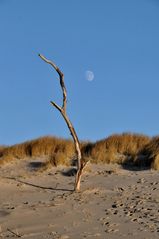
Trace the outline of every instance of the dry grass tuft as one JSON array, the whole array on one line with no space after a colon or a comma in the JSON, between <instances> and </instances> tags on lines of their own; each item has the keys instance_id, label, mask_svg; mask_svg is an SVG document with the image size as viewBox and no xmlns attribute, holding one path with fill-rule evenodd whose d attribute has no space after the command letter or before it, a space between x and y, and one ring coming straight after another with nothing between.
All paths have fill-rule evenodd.
<instances>
[{"instance_id":1,"label":"dry grass tuft","mask_svg":"<svg viewBox=\"0 0 159 239\"><path fill-rule=\"evenodd\" d=\"M152 159L151 167L156 170L159 170L159 154L157 155L156 156L153 160Z\"/></svg>"},{"instance_id":2,"label":"dry grass tuft","mask_svg":"<svg viewBox=\"0 0 159 239\"><path fill-rule=\"evenodd\" d=\"M155 137L153 137L151 141L145 146L142 152L143 155L145 155L149 161L148 161L152 168L158 170L159 170L159 136Z\"/></svg>"},{"instance_id":3,"label":"dry grass tuft","mask_svg":"<svg viewBox=\"0 0 159 239\"><path fill-rule=\"evenodd\" d=\"M70 157L74 155L67 155L63 152L58 152L56 153L55 153L51 155L49 160L50 164L54 166L63 165L70 166L72 162L70 159L72 158Z\"/></svg>"},{"instance_id":4,"label":"dry grass tuft","mask_svg":"<svg viewBox=\"0 0 159 239\"><path fill-rule=\"evenodd\" d=\"M139 157L138 156L139 154L150 141L150 138L144 135L127 133L123 133L125 134L118 134L112 135L105 139L98 141L95 143L90 143L83 145L82 151L86 156L92 158L91 162L96 163L112 163L137 165ZM141 160L141 156L140 159Z\"/></svg>"},{"instance_id":5,"label":"dry grass tuft","mask_svg":"<svg viewBox=\"0 0 159 239\"><path fill-rule=\"evenodd\" d=\"M74 151L74 146L72 141L54 137L43 137L36 140L33 140L30 145L31 147L31 156L52 155L58 153L65 153L65 155L72 155Z\"/></svg>"},{"instance_id":6,"label":"dry grass tuft","mask_svg":"<svg viewBox=\"0 0 159 239\"><path fill-rule=\"evenodd\" d=\"M0 158L0 166L12 161L16 159L14 156L10 155L6 155L8 154L4 155L1 157Z\"/></svg>"},{"instance_id":7,"label":"dry grass tuft","mask_svg":"<svg viewBox=\"0 0 159 239\"><path fill-rule=\"evenodd\" d=\"M4 149L5 149L5 146L0 146L0 157L2 157Z\"/></svg>"},{"instance_id":8,"label":"dry grass tuft","mask_svg":"<svg viewBox=\"0 0 159 239\"><path fill-rule=\"evenodd\" d=\"M159 170L159 137L150 138L146 136L138 134L125 133L123 134L116 134L95 143L87 142L81 142L81 148L83 159L84 160L88 161L89 158L92 163L116 163L124 165L135 166L139 168L146 167L150 167ZM36 159L37 157L46 156L46 161L39 167L43 170L47 169L53 166L64 165L68 166L72 165L75 154L73 141L59 138L55 137L48 136L36 139L19 144L7 147L3 146L0 146L0 165L1 165L16 159L31 158Z\"/></svg>"},{"instance_id":9,"label":"dry grass tuft","mask_svg":"<svg viewBox=\"0 0 159 239\"><path fill-rule=\"evenodd\" d=\"M49 136L47 137L43 137L30 141L25 142L21 144L17 144L9 147L4 148L0 151L1 153L0 159L1 163L8 162L15 158L18 159L22 159L28 157L34 157L32 158L43 156L43 155L47 156L56 155L55 160L55 164L59 164L59 162L64 163L62 164L68 163L68 158L71 159L74 153L74 145L72 141L54 137Z\"/></svg>"},{"instance_id":10,"label":"dry grass tuft","mask_svg":"<svg viewBox=\"0 0 159 239\"><path fill-rule=\"evenodd\" d=\"M96 144L91 144L89 148L89 154L92 159L92 162L97 163L101 162L104 163L116 163L123 164L134 160L136 155L150 142L150 138L146 136L137 134L123 133L125 134L116 134L109 137L103 140L101 140L95 143Z\"/></svg>"}]
</instances>

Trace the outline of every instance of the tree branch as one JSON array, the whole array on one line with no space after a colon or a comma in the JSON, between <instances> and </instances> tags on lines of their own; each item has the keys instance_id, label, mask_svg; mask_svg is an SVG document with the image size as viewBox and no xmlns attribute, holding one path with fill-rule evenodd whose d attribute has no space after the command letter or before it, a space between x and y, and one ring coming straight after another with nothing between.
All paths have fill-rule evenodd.
<instances>
[{"instance_id":1,"label":"tree branch","mask_svg":"<svg viewBox=\"0 0 159 239\"><path fill-rule=\"evenodd\" d=\"M55 108L59 110L65 121L67 125L73 139L75 147L75 151L77 156L77 172L75 180L75 191L79 191L80 189L80 183L83 170L86 164L85 164L82 162L81 161L82 156L81 155L80 143L78 137L74 128L70 120L67 115L66 111L67 97L67 93L64 81L64 75L58 67L51 61L45 58L43 55L39 54L39 57L47 63L51 65L57 72L59 75L60 83L63 94L63 103L62 107L61 107L54 102L52 100L51 103Z\"/></svg>"},{"instance_id":2,"label":"tree branch","mask_svg":"<svg viewBox=\"0 0 159 239\"><path fill-rule=\"evenodd\" d=\"M57 109L61 112L61 107L56 104L55 102L51 101L49 102Z\"/></svg>"},{"instance_id":3,"label":"tree branch","mask_svg":"<svg viewBox=\"0 0 159 239\"><path fill-rule=\"evenodd\" d=\"M64 81L64 75L60 69L55 65L55 63L49 60L43 56L44 55L39 54L39 57L47 63L51 65L56 71L59 75L61 88L62 88L63 96L63 103L62 107L65 112L66 112L67 97L67 93Z\"/></svg>"}]
</instances>

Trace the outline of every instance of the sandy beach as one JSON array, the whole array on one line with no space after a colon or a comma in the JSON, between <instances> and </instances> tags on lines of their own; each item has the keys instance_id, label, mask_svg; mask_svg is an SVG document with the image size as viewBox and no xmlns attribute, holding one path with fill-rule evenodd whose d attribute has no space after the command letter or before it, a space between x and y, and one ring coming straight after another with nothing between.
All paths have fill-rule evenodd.
<instances>
[{"instance_id":1,"label":"sandy beach","mask_svg":"<svg viewBox=\"0 0 159 239\"><path fill-rule=\"evenodd\" d=\"M78 193L73 192L74 178L70 173L70 168L61 166L51 168L45 171L41 172L37 170L39 163L43 160L38 158L31 162L27 159L19 161L17 160L11 163L1 166L0 175L0 238L37 238L41 239L46 238L65 239L69 238L73 239L88 238L108 238L113 239L126 238L155 239L159 238L159 187L158 172L153 170L127 170L118 165L89 164L83 175L81 187L81 191Z\"/></svg>"}]
</instances>

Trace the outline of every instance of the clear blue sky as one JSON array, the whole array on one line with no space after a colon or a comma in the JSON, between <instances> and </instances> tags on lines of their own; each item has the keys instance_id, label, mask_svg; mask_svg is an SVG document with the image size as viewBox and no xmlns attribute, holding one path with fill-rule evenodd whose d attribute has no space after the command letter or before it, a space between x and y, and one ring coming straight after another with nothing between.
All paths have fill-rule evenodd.
<instances>
[{"instance_id":1,"label":"clear blue sky","mask_svg":"<svg viewBox=\"0 0 159 239\"><path fill-rule=\"evenodd\" d=\"M155 0L30 0L23 1L19 0L0 0L0 80L1 84L0 103L0 144L13 144L45 135L54 135L65 138L70 137L68 130L58 111L50 105L48 101L53 100L59 103L61 99L61 90L58 83L56 72L38 57L39 52L56 63L64 73L68 94L68 114L75 127L80 139L96 140L104 138L113 133L134 132L150 135L157 135L159 131L159 109L158 105L159 99L159 2ZM93 71L95 76L92 82L87 81L84 74L88 70Z\"/></svg>"}]
</instances>

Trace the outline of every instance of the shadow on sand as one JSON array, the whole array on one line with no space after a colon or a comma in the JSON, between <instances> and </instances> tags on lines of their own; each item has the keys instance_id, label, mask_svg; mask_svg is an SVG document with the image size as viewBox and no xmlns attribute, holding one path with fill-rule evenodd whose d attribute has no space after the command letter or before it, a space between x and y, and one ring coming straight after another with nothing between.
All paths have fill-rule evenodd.
<instances>
[{"instance_id":1,"label":"shadow on sand","mask_svg":"<svg viewBox=\"0 0 159 239\"><path fill-rule=\"evenodd\" d=\"M3 178L12 180L26 185L42 189L46 190L59 191L73 192L74 190L62 188L57 188L57 184L55 187L48 187L42 186L27 182L24 181L16 178L14 177L3 177Z\"/></svg>"}]
</instances>

